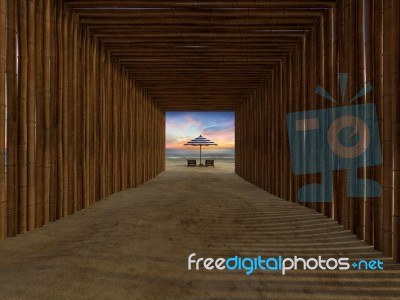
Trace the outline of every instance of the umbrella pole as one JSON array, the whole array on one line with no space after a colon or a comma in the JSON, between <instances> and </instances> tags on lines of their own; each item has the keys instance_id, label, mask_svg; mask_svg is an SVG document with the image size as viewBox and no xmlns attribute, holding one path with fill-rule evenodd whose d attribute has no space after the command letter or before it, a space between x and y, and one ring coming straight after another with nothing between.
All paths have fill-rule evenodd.
<instances>
[{"instance_id":1,"label":"umbrella pole","mask_svg":"<svg viewBox=\"0 0 400 300\"><path fill-rule=\"evenodd\" d=\"M203 165L201 161L201 149L202 145L200 145L200 162L199 166L202 166Z\"/></svg>"}]
</instances>

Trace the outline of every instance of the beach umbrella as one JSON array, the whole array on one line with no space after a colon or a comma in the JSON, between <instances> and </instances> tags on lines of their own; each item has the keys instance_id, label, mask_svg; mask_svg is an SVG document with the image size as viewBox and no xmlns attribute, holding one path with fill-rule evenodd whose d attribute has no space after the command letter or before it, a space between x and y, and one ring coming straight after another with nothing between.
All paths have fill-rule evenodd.
<instances>
[{"instance_id":1,"label":"beach umbrella","mask_svg":"<svg viewBox=\"0 0 400 300\"><path fill-rule=\"evenodd\" d=\"M199 166L200 166L204 165L201 163L201 152L202 146L217 146L217 144L209 140L201 135L200 136L192 140L185 144L183 145L188 146L200 146L200 162Z\"/></svg>"}]
</instances>

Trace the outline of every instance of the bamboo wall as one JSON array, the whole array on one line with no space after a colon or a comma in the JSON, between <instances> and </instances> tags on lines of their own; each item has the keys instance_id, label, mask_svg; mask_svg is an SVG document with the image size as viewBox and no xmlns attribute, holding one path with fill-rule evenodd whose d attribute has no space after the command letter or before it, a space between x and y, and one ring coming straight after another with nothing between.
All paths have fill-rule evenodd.
<instances>
[{"instance_id":1,"label":"bamboo wall","mask_svg":"<svg viewBox=\"0 0 400 300\"><path fill-rule=\"evenodd\" d=\"M361 239L365 240L386 255L391 256L400 261L400 124L400 103L399 94L400 78L399 45L400 41L399 30L400 3L394 0L340 0L337 5L327 10L325 15L303 41L297 45L289 56L267 75L263 83L236 112L236 171L241 177L271 193L290 201L296 202L299 188L307 183L318 183L321 179L319 174L309 174L295 177L292 172L285 115L290 112L333 107L333 104L314 93L316 86L321 85L338 100L339 90L336 73L349 73L346 99L351 98L366 82L370 82L374 88L372 92L359 99L357 103L376 103L383 156L382 166L359 168L358 176L377 180L382 186L381 198L347 198L346 171L335 172L333 178L334 199L332 203L307 203L303 204L337 221Z\"/></svg>"},{"instance_id":2,"label":"bamboo wall","mask_svg":"<svg viewBox=\"0 0 400 300\"><path fill-rule=\"evenodd\" d=\"M100 42L93 38L86 29L81 27L75 14L71 13L60 0L9 0L0 2L0 204L0 238L30 231L80 210L115 192L137 186L164 170L165 128L164 113L132 77L103 48Z\"/></svg>"}]
</instances>

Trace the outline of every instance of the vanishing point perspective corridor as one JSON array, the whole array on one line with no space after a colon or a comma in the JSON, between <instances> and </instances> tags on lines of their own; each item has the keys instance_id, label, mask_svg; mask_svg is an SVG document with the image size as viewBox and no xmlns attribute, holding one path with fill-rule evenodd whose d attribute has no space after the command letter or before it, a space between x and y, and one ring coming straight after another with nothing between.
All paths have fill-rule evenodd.
<instances>
[{"instance_id":1,"label":"vanishing point perspective corridor","mask_svg":"<svg viewBox=\"0 0 400 300\"><path fill-rule=\"evenodd\" d=\"M399 299L400 292L400 0L206 0L202 1L86 0L1 0L0 5L0 299ZM204 165L185 157L173 164L166 159L166 115L179 112L200 113L231 113L234 126L234 153L230 163L216 157ZM217 147L218 140L207 140L199 131L197 140Z\"/></svg>"}]
</instances>

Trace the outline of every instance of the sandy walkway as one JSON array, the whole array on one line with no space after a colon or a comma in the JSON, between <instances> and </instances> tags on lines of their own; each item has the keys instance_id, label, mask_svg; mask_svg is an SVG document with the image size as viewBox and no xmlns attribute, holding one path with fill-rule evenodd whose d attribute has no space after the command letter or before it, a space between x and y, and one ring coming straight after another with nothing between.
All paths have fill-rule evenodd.
<instances>
[{"instance_id":1,"label":"sandy walkway","mask_svg":"<svg viewBox=\"0 0 400 300\"><path fill-rule=\"evenodd\" d=\"M297 256L316 257L342 256L354 259L365 258L380 258L381 254L357 239L332 221L308 209L279 199L251 185L232 173L233 164L217 164L215 168L187 168L179 165L169 166L167 171L138 188L118 193L77 214L51 224L32 233L19 236L0 243L0 299L231 299L379 299L400 296L400 266L384 258L385 271L290 271L283 277L279 271L257 271L248 277L242 271L187 271L187 256L194 251L201 257L259 256Z\"/></svg>"}]
</instances>

